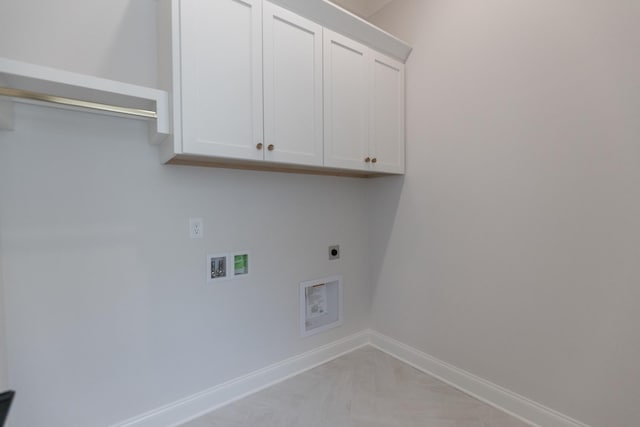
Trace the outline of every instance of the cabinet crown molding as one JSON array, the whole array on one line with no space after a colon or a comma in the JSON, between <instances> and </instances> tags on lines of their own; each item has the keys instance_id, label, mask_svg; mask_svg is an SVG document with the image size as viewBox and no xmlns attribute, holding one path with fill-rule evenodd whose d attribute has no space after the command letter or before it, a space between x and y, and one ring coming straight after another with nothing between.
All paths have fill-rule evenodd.
<instances>
[{"instance_id":1,"label":"cabinet crown molding","mask_svg":"<svg viewBox=\"0 0 640 427\"><path fill-rule=\"evenodd\" d=\"M395 59L405 63L412 49L407 43L379 28L367 21L327 0L270 0L271 2L279 5L338 33L345 35Z\"/></svg>"}]
</instances>

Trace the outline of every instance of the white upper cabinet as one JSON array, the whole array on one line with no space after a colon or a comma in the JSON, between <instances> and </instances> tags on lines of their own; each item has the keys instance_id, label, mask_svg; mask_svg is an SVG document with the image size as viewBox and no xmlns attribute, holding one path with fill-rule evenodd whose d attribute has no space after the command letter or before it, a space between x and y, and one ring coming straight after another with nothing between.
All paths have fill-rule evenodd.
<instances>
[{"instance_id":1,"label":"white upper cabinet","mask_svg":"<svg viewBox=\"0 0 640 427\"><path fill-rule=\"evenodd\" d=\"M263 139L262 82L262 0L188 0L180 2L180 22L181 78L182 152L189 154L247 159L263 159L263 151L255 148Z\"/></svg>"},{"instance_id":2,"label":"white upper cabinet","mask_svg":"<svg viewBox=\"0 0 640 427\"><path fill-rule=\"evenodd\" d=\"M370 89L370 113L369 150L371 158L371 170L376 172L395 173L405 173L405 137L404 133L405 125L405 97L404 64L376 52L372 51L370 78L371 84Z\"/></svg>"},{"instance_id":3,"label":"white upper cabinet","mask_svg":"<svg viewBox=\"0 0 640 427\"><path fill-rule=\"evenodd\" d=\"M404 173L404 65L343 36L325 29L324 43L325 47L324 69L325 79L325 166L366 171L374 173Z\"/></svg>"},{"instance_id":4,"label":"white upper cabinet","mask_svg":"<svg viewBox=\"0 0 640 427\"><path fill-rule=\"evenodd\" d=\"M171 134L160 146L161 161L171 163L281 170L359 176L404 172L404 64L374 50L371 45L403 61L410 49L406 44L322 0L289 1L243 0L158 0L158 35L159 83L170 95ZM367 46L327 28L335 28L366 41Z\"/></svg>"},{"instance_id":5,"label":"white upper cabinet","mask_svg":"<svg viewBox=\"0 0 640 427\"><path fill-rule=\"evenodd\" d=\"M325 29L324 34L324 79L325 83L324 92L325 165L331 167L361 170L369 170L369 164L365 161L369 154L368 144L369 122L368 78L369 72L369 49L363 45L329 30Z\"/></svg>"},{"instance_id":6,"label":"white upper cabinet","mask_svg":"<svg viewBox=\"0 0 640 427\"><path fill-rule=\"evenodd\" d=\"M265 160L294 164L323 166L323 161L322 40L322 27L287 10L265 1L263 5L264 111Z\"/></svg>"}]
</instances>

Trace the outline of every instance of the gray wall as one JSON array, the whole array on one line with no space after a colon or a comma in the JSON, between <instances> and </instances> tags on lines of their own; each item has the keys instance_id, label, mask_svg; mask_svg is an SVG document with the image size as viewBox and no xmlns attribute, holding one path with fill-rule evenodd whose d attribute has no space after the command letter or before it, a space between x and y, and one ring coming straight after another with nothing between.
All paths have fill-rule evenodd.
<instances>
[{"instance_id":1,"label":"gray wall","mask_svg":"<svg viewBox=\"0 0 640 427\"><path fill-rule=\"evenodd\" d=\"M368 327L371 300L367 266L366 180L160 165L157 147L148 145L146 122L21 104L16 107L15 132L0 132L0 263L4 276L6 338L10 385L19 392L12 415L13 427L104 426L181 399L238 376L333 341ZM0 56L153 86L155 82L155 2L151 0L88 2L74 0L46 1L3 2L0 15ZM344 326L306 339L299 339L298 282L334 274L344 274ZM206 254L249 249L252 257L250 277L213 285L205 284ZM190 241L187 220L192 216L205 218L205 239ZM326 249L333 243L341 244L341 260L328 262Z\"/></svg>"},{"instance_id":2,"label":"gray wall","mask_svg":"<svg viewBox=\"0 0 640 427\"><path fill-rule=\"evenodd\" d=\"M639 223L640 133L640 36L637 1L530 1L396 0L373 20L416 47L407 66L407 177L371 181L166 166L158 164L156 148L148 145L143 122L30 106L18 106L15 132L0 132L0 285L4 284L6 337L10 384L19 391L13 426L103 425L124 419L367 327L373 291L375 329L594 426L625 427L639 425L640 350ZM150 0L23 2L3 2L0 17L0 56L151 86L156 85L154 1ZM325 335L298 340L296 284L301 280L334 273L345 274L345 325ZM250 249L256 273L250 279L217 286L204 285L202 261L207 252ZM206 239L194 242L187 238L188 216L204 216ZM326 262L326 246L335 242L342 244L342 261Z\"/></svg>"},{"instance_id":3,"label":"gray wall","mask_svg":"<svg viewBox=\"0 0 640 427\"><path fill-rule=\"evenodd\" d=\"M8 387L7 368L6 351L5 326L5 315L4 294L2 262L0 262L0 391L5 391ZM0 245L0 260L2 259L2 248Z\"/></svg>"},{"instance_id":4,"label":"gray wall","mask_svg":"<svg viewBox=\"0 0 640 427\"><path fill-rule=\"evenodd\" d=\"M404 181L379 181L372 190L372 229L377 233L371 245L377 251L371 269L376 272L373 318L374 329L589 424L604 427L640 426L640 185L640 3L634 0L601 1L397 0L373 17L373 21L415 47L407 65L407 174Z\"/></svg>"}]
</instances>

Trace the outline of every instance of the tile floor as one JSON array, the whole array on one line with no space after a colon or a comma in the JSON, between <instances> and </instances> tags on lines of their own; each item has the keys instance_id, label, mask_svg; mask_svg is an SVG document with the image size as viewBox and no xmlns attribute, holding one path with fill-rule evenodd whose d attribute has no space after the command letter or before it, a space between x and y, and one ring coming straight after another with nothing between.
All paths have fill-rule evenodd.
<instances>
[{"instance_id":1,"label":"tile floor","mask_svg":"<svg viewBox=\"0 0 640 427\"><path fill-rule=\"evenodd\" d=\"M367 346L212 412L183 425L183 427L394 427L529 427L527 424L473 398L430 376L372 347Z\"/></svg>"}]
</instances>

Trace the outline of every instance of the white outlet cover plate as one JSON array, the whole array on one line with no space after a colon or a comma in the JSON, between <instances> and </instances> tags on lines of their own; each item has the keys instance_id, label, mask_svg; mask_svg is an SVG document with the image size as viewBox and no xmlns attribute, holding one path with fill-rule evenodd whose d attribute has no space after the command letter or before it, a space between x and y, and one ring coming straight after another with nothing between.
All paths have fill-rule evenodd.
<instances>
[{"instance_id":1,"label":"white outlet cover plate","mask_svg":"<svg viewBox=\"0 0 640 427\"><path fill-rule=\"evenodd\" d=\"M202 239L204 236L204 227L202 218L189 218L189 231L191 239Z\"/></svg>"}]
</instances>

